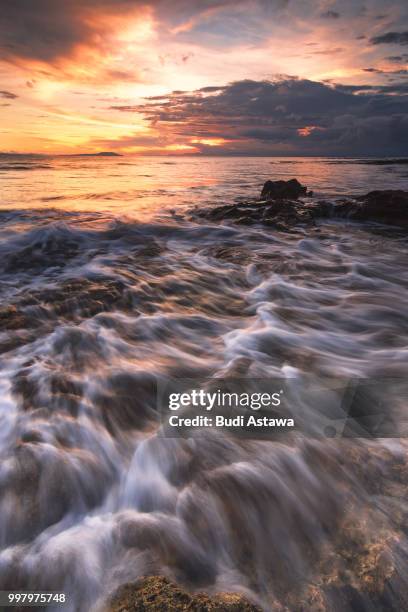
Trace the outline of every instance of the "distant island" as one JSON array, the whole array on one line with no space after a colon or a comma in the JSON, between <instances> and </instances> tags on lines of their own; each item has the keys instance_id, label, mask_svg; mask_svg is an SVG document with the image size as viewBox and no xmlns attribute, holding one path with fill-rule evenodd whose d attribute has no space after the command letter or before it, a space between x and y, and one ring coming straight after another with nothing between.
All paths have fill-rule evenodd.
<instances>
[{"instance_id":1,"label":"distant island","mask_svg":"<svg viewBox=\"0 0 408 612\"><path fill-rule=\"evenodd\" d=\"M114 152L107 151L105 152L93 153L89 153L73 154L69 156L92 157L96 156L101 157L113 157L122 156L121 154Z\"/></svg>"}]
</instances>

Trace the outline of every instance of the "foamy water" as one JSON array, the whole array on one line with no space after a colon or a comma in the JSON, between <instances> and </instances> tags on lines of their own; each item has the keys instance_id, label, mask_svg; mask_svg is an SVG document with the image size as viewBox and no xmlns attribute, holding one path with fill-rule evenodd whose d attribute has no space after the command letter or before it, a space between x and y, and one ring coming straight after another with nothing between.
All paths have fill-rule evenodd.
<instances>
[{"instance_id":1,"label":"foamy water","mask_svg":"<svg viewBox=\"0 0 408 612\"><path fill-rule=\"evenodd\" d=\"M188 210L257 197L265 179L296 177L319 196L327 198L385 188L407 188L408 165L377 166L340 160L169 158L5 158L0 159L0 448L1 456L0 479L0 589L65 590L71 599L65 610L99 610L116 586L145 574L165 574L190 588L211 591L243 591L266 609L319 609L331 601L334 609L351 610L358 600L373 608L402 609L408 581L406 569L407 446L404 440L323 440L297 434L279 442L236 439L209 433L191 440L163 438L157 421L154 381L169 378L230 377L259 378L348 377L404 379L407 375L408 320L407 316L408 254L406 239L374 232L362 224L327 221L289 235L262 228L195 222ZM393 401L404 415L405 406L397 384Z\"/></svg>"}]
</instances>

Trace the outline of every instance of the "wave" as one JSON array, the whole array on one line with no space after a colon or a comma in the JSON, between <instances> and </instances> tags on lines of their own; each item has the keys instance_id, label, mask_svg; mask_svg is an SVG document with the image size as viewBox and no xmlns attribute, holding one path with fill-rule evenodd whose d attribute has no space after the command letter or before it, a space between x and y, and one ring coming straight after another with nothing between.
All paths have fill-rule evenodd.
<instances>
[{"instance_id":1,"label":"wave","mask_svg":"<svg viewBox=\"0 0 408 612\"><path fill-rule=\"evenodd\" d=\"M241 590L269 611L282 604L292 609L310 609L315 600L350 611L358 600L368 607L396 608L408 582L406 568L407 542L403 520L406 513L406 442L402 440L313 439L299 433L276 441L247 440L205 431L190 439L165 437L156 403L157 384L172 378L277 378L301 381L309 377L405 378L407 374L408 325L404 317L408 256L405 240L374 236L361 226L329 222L287 235L259 227L229 227L169 218L142 222L124 218L113 222L109 215L49 210L2 212L4 232L0 236L0 391L1 518L0 589L66 590L71 598L66 610L100 610L115 587L146 574L165 574L191 588L212 592ZM401 388L395 384L388 401L403 411ZM317 419L315 404L302 405L303 418Z\"/></svg>"},{"instance_id":2,"label":"wave","mask_svg":"<svg viewBox=\"0 0 408 612\"><path fill-rule=\"evenodd\" d=\"M49 169L52 167L51 166L43 164L28 164L30 165L24 164L0 164L0 171L25 171L41 169Z\"/></svg>"},{"instance_id":3,"label":"wave","mask_svg":"<svg viewBox=\"0 0 408 612\"><path fill-rule=\"evenodd\" d=\"M339 164L354 164L377 165L381 166L384 165L408 165L408 158L395 158L373 159L368 158L362 159L354 158L352 159L338 159L330 161L330 159L328 163Z\"/></svg>"}]
</instances>

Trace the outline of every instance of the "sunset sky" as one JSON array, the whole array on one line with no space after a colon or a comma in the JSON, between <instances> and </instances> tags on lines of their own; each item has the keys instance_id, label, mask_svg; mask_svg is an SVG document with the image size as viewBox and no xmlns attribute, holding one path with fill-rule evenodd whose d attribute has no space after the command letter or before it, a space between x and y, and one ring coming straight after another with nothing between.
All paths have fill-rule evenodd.
<instances>
[{"instance_id":1,"label":"sunset sky","mask_svg":"<svg viewBox=\"0 0 408 612\"><path fill-rule=\"evenodd\" d=\"M253 154L408 155L408 2L404 0L195 0L0 0L0 152L72 153L111 150L126 153L157 154Z\"/></svg>"}]
</instances>

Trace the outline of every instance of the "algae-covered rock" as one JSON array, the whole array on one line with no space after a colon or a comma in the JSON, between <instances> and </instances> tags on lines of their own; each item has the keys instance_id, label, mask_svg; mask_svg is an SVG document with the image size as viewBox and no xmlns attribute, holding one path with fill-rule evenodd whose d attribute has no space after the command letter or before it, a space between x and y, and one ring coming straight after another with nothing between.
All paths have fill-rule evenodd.
<instances>
[{"instance_id":1,"label":"algae-covered rock","mask_svg":"<svg viewBox=\"0 0 408 612\"><path fill-rule=\"evenodd\" d=\"M142 612L146 611L163 612L176 612L180 611L189 612L262 612L259 607L251 603L240 594L219 594L213 597L202 593L190 594L164 577L158 576L142 577L139 581L121 586L112 598L108 609L112 612Z\"/></svg>"}]
</instances>

